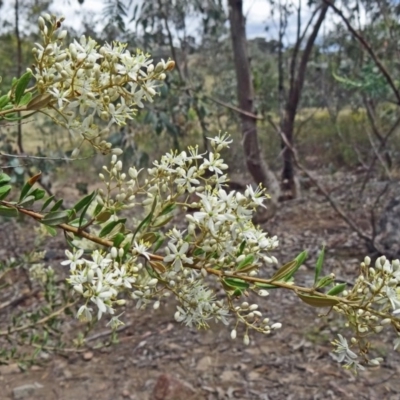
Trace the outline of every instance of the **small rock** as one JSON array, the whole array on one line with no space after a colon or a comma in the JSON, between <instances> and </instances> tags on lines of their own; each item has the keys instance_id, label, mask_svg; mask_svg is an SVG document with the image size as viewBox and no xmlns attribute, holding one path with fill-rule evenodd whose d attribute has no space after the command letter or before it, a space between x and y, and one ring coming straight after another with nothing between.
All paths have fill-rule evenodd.
<instances>
[{"instance_id":1,"label":"small rock","mask_svg":"<svg viewBox=\"0 0 400 400\"><path fill-rule=\"evenodd\" d=\"M93 357L94 356L93 352L92 352L88 351L90 352L85 352L83 355L83 360L88 361L90 361Z\"/></svg>"},{"instance_id":2,"label":"small rock","mask_svg":"<svg viewBox=\"0 0 400 400\"><path fill-rule=\"evenodd\" d=\"M194 400L198 398L194 389L189 383L179 380L167 374L162 374L158 379L149 400Z\"/></svg>"},{"instance_id":3,"label":"small rock","mask_svg":"<svg viewBox=\"0 0 400 400\"><path fill-rule=\"evenodd\" d=\"M201 358L197 364L196 369L199 371L207 371L212 366L213 362L212 358L209 356L203 356L205 357Z\"/></svg>"},{"instance_id":4,"label":"small rock","mask_svg":"<svg viewBox=\"0 0 400 400\"><path fill-rule=\"evenodd\" d=\"M6 375L13 374L21 372L20 367L19 369L18 364L14 363L16 364L2 365L0 367L0 375Z\"/></svg>"},{"instance_id":5,"label":"small rock","mask_svg":"<svg viewBox=\"0 0 400 400\"><path fill-rule=\"evenodd\" d=\"M26 398L28 398L32 399L34 394L39 389L43 387L44 386L40 384L36 382L32 384L28 384L17 387L13 389L13 396L15 400Z\"/></svg>"},{"instance_id":6,"label":"small rock","mask_svg":"<svg viewBox=\"0 0 400 400\"><path fill-rule=\"evenodd\" d=\"M72 376L72 372L68 369L64 369L63 372L63 377L66 379L71 379L73 375Z\"/></svg>"}]
</instances>

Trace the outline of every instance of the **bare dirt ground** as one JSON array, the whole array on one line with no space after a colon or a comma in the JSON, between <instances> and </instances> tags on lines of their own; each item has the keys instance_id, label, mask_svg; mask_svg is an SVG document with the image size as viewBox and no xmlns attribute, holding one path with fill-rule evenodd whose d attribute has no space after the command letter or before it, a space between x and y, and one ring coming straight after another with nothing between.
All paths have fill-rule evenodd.
<instances>
[{"instance_id":1,"label":"bare dirt ground","mask_svg":"<svg viewBox=\"0 0 400 400\"><path fill-rule=\"evenodd\" d=\"M92 333L88 347L83 353L70 353L39 358L40 364L22 373L15 364L0 366L1 399L88 399L111 400L116 399L149 400L167 399L176 400L205 399L209 400L236 399L253 400L308 399L400 399L400 382L397 377L400 371L400 355L392 350L392 335L384 334L374 341L376 355L384 357L385 361L380 367L367 369L356 377L343 369L332 359L330 342L339 332L346 332L342 322L332 316L318 318L318 310L301 304L292 294L277 290L263 301L261 309L272 319L283 323L283 328L271 336L251 335L251 346L244 346L240 340L232 341L225 326L213 325L211 330L200 332L180 325L173 319L174 309L173 303L158 310L138 311L132 307L127 307L123 316L126 325L119 335L119 343L111 346L97 346L106 340L107 327L102 326ZM297 278L299 283L312 283L313 269L318 251L324 243L327 247L325 271L333 272L342 279L350 281L357 273L358 264L368 252L354 233L337 216L325 200L313 189L305 192L302 198L282 204L276 216L265 225L265 230L280 237L280 250L275 254L281 262L288 261L306 248L311 256ZM190 391L174 397L160 397L153 391L157 381L164 373L191 386ZM352 177L340 176L331 181L325 180L332 193L341 198L352 193ZM11 230L17 231L21 228L3 225L1 229L0 250L33 246L27 241L17 242L10 235ZM57 269L63 252L60 238L47 244L51 255L49 263ZM368 224L362 211L354 207L354 214L360 225ZM24 390L19 388L24 385L31 385Z\"/></svg>"}]
</instances>

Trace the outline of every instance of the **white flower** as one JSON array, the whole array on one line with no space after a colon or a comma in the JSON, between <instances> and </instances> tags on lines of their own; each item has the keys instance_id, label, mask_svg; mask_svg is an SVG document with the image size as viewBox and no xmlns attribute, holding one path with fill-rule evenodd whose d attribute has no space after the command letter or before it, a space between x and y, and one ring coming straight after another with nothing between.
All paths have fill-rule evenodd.
<instances>
[{"instance_id":1,"label":"white flower","mask_svg":"<svg viewBox=\"0 0 400 400\"><path fill-rule=\"evenodd\" d=\"M170 242L169 241L167 251L169 250L170 254L164 257L164 262L168 262L166 263L172 262L172 266L173 266L175 270L182 268L184 264L193 264L193 258L185 256L189 248L189 243L185 242L181 245L180 249L177 248L174 243Z\"/></svg>"},{"instance_id":2,"label":"white flower","mask_svg":"<svg viewBox=\"0 0 400 400\"><path fill-rule=\"evenodd\" d=\"M70 270L71 272L75 271L76 267L85 263L85 259L80 259L83 254L83 249L80 249L76 251L75 250L73 254L68 250L65 251L65 253L68 258L68 260L61 262L61 265L68 265L70 266Z\"/></svg>"},{"instance_id":3,"label":"white flower","mask_svg":"<svg viewBox=\"0 0 400 400\"><path fill-rule=\"evenodd\" d=\"M147 246L141 240L139 244L135 241L134 242L134 246L132 250L135 253L144 257L148 260L150 260L150 253L146 252L149 248L149 246Z\"/></svg>"},{"instance_id":4,"label":"white flower","mask_svg":"<svg viewBox=\"0 0 400 400\"><path fill-rule=\"evenodd\" d=\"M340 334L338 334L339 340L336 339L332 344L337 347L334 351L337 355L338 356L335 356L336 360L340 363L344 361L348 362L357 359L357 355L352 351L350 349L348 345L347 339L346 339Z\"/></svg>"},{"instance_id":5,"label":"white flower","mask_svg":"<svg viewBox=\"0 0 400 400\"><path fill-rule=\"evenodd\" d=\"M84 322L88 322L92 320L92 308L87 307L87 305L82 305L79 309L77 313L77 318Z\"/></svg>"}]
</instances>

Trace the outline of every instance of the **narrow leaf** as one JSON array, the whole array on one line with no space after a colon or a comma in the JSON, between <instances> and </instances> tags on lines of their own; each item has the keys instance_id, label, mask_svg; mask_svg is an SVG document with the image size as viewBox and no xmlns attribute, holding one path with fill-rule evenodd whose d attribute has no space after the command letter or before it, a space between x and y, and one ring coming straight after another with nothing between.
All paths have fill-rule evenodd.
<instances>
[{"instance_id":1,"label":"narrow leaf","mask_svg":"<svg viewBox=\"0 0 400 400\"><path fill-rule=\"evenodd\" d=\"M118 248L121 245L125 238L125 235L119 232L119 233L116 234L113 240L113 245Z\"/></svg>"},{"instance_id":2,"label":"narrow leaf","mask_svg":"<svg viewBox=\"0 0 400 400\"><path fill-rule=\"evenodd\" d=\"M50 211L51 212L57 211L61 206L63 202L63 199L61 199L57 201L53 206Z\"/></svg>"},{"instance_id":3,"label":"narrow leaf","mask_svg":"<svg viewBox=\"0 0 400 400\"><path fill-rule=\"evenodd\" d=\"M237 267L237 270L241 270L248 266L249 265L253 263L254 259L254 255L250 254L251 255L248 255L241 261Z\"/></svg>"},{"instance_id":4,"label":"narrow leaf","mask_svg":"<svg viewBox=\"0 0 400 400\"><path fill-rule=\"evenodd\" d=\"M2 200L6 198L10 192L12 187L11 185L3 185L5 186L0 186L0 200Z\"/></svg>"},{"instance_id":5,"label":"narrow leaf","mask_svg":"<svg viewBox=\"0 0 400 400\"><path fill-rule=\"evenodd\" d=\"M44 217L41 221L43 224L51 226L56 226L60 224L68 222L70 218L70 213L67 213L69 212L65 210L63 211L56 211L50 212L44 216Z\"/></svg>"},{"instance_id":6,"label":"narrow leaf","mask_svg":"<svg viewBox=\"0 0 400 400\"><path fill-rule=\"evenodd\" d=\"M339 303L339 301L334 299L328 298L323 297L315 295L312 295L296 292L297 296L304 302L309 305L315 307L332 307Z\"/></svg>"},{"instance_id":7,"label":"narrow leaf","mask_svg":"<svg viewBox=\"0 0 400 400\"><path fill-rule=\"evenodd\" d=\"M86 206L90 204L93 200L97 194L97 191L95 191L90 194L86 196L77 202L73 207L73 208L76 212L77 213Z\"/></svg>"},{"instance_id":8,"label":"narrow leaf","mask_svg":"<svg viewBox=\"0 0 400 400\"><path fill-rule=\"evenodd\" d=\"M44 108L50 103L53 98L52 94L47 93L43 93L35 97L30 101L26 107L27 110L39 110Z\"/></svg>"},{"instance_id":9,"label":"narrow leaf","mask_svg":"<svg viewBox=\"0 0 400 400\"><path fill-rule=\"evenodd\" d=\"M4 95L0 97L0 110L9 103L10 99L11 98L7 95Z\"/></svg>"},{"instance_id":10,"label":"narrow leaf","mask_svg":"<svg viewBox=\"0 0 400 400\"><path fill-rule=\"evenodd\" d=\"M53 200L54 199L54 195L51 196L47 199L46 200L43 205L41 209L41 211L44 211Z\"/></svg>"},{"instance_id":11,"label":"narrow leaf","mask_svg":"<svg viewBox=\"0 0 400 400\"><path fill-rule=\"evenodd\" d=\"M335 286L327 292L327 295L335 296L343 292L346 288L346 283L342 283Z\"/></svg>"},{"instance_id":12,"label":"narrow leaf","mask_svg":"<svg viewBox=\"0 0 400 400\"><path fill-rule=\"evenodd\" d=\"M297 260L292 260L278 269L278 271L271 277L271 281L278 281L292 276L294 272L298 269L297 262Z\"/></svg>"},{"instance_id":13,"label":"narrow leaf","mask_svg":"<svg viewBox=\"0 0 400 400\"><path fill-rule=\"evenodd\" d=\"M113 221L109 223L100 231L99 236L100 237L104 237L108 235L117 225L121 224L126 221L124 220L119 220L117 221Z\"/></svg>"},{"instance_id":14,"label":"narrow leaf","mask_svg":"<svg viewBox=\"0 0 400 400\"><path fill-rule=\"evenodd\" d=\"M8 175L4 173L0 173L0 186L4 185L11 181L10 175L9 177Z\"/></svg>"},{"instance_id":15,"label":"narrow leaf","mask_svg":"<svg viewBox=\"0 0 400 400\"><path fill-rule=\"evenodd\" d=\"M314 285L317 282L319 277L322 270L324 258L325 250L324 246L318 258L315 269L315 274Z\"/></svg>"},{"instance_id":16,"label":"narrow leaf","mask_svg":"<svg viewBox=\"0 0 400 400\"><path fill-rule=\"evenodd\" d=\"M26 89L30 80L32 75L31 72L27 72L21 76L18 80L15 90L15 104L19 104Z\"/></svg>"},{"instance_id":17,"label":"narrow leaf","mask_svg":"<svg viewBox=\"0 0 400 400\"><path fill-rule=\"evenodd\" d=\"M3 206L0 206L0 216L7 217L16 217L18 216L18 212L17 209Z\"/></svg>"}]
</instances>

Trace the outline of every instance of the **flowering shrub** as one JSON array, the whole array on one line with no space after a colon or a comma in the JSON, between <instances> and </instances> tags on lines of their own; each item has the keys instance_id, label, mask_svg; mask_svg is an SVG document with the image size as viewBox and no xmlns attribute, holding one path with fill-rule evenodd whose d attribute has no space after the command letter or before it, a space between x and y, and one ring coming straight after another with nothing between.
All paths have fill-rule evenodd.
<instances>
[{"instance_id":1,"label":"flowering shrub","mask_svg":"<svg viewBox=\"0 0 400 400\"><path fill-rule=\"evenodd\" d=\"M279 245L277 237L271 237L252 222L253 213L268 197L260 186L255 190L249 185L244 193L226 191L227 175L223 172L228 168L219 154L232 143L227 135L210 138L211 152L200 155L196 146L181 152L171 151L155 162L142 179L136 167L130 167L126 174L118 157L123 150L115 149L105 140L112 124L122 125L134 116L136 107L143 107L143 100L152 101L157 89L174 65L173 61L159 62L155 67L150 58L139 51L133 56L122 43L99 45L92 39L83 37L66 47L62 46L67 33L61 29L62 19L47 15L38 22L44 42L34 48L36 64L12 84L11 90L0 98L0 119L17 120L38 112L43 113L68 130L77 143L73 156L77 155L81 142L86 141L102 153L113 153L110 162L98 176L104 187L84 197L70 209L60 210L61 203L34 186L40 175L30 178L23 187L17 200L8 200L12 188L7 174L0 172L0 216L15 217L20 213L36 219L51 235L58 229L65 232L69 247L62 265L69 268L68 286L61 305L54 294L54 271L39 264L31 268L31 276L41 282L48 292L53 287L48 302L58 309L42 318L36 317L32 323L23 323L0 334L5 336L46 323L78 303L76 315L80 320L93 323L106 316L113 329L124 323L115 312L131 298L140 310L150 305L157 310L172 296L178 301L174 319L187 325L206 329L211 319L231 326L230 335L233 340L240 334L245 345L249 344L251 331L268 334L282 326L281 322L266 318L256 301L251 304L243 299L252 293L257 297L266 297L272 289L292 290L305 304L329 309L345 317L354 333L349 342L341 335L333 343L337 360L352 370L362 369L363 365L378 365L382 359L370 359L368 336L390 326L400 332L400 262L379 257L373 268L368 257L361 263L359 275L349 290L344 283L336 284L334 274L322 276L324 253L323 249L316 264L313 287L303 287L295 284L294 275L306 258L306 252L279 268L272 276L266 277L266 265L279 263L271 252ZM140 208L144 217L138 220L133 219L132 208ZM35 80L34 86L27 88L31 77ZM180 219L179 226L173 225L177 215ZM20 118L16 112L28 112ZM397 349L400 338L394 342Z\"/></svg>"}]
</instances>

